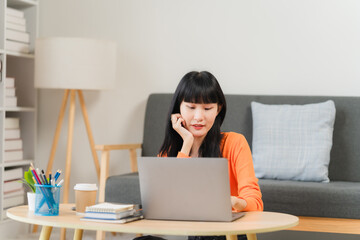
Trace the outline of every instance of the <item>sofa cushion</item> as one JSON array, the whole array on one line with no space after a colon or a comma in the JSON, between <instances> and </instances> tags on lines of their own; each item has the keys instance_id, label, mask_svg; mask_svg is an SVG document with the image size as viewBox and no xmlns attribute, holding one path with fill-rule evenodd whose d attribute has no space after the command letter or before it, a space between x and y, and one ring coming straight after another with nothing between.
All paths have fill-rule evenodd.
<instances>
[{"instance_id":1,"label":"sofa cushion","mask_svg":"<svg viewBox=\"0 0 360 240\"><path fill-rule=\"evenodd\" d=\"M299 216L312 216L323 217L346 218L360 219L360 209L356 200L360 198L360 184L357 182L350 182L336 181L328 183L308 182L281 180L259 179L259 184L261 189L264 206L264 211L273 211L292 214ZM138 173L125 174L109 177L106 184L106 201L111 202L140 204L141 200Z\"/></svg>"},{"instance_id":2,"label":"sofa cushion","mask_svg":"<svg viewBox=\"0 0 360 240\"><path fill-rule=\"evenodd\" d=\"M347 218L360 219L360 211L358 199L360 199L360 184L357 182L345 182L339 181L327 183L291 181L283 180L260 179L259 183L263 197L265 211L273 211L292 214L299 216L333 217L336 218Z\"/></svg>"},{"instance_id":3,"label":"sofa cushion","mask_svg":"<svg viewBox=\"0 0 360 240\"><path fill-rule=\"evenodd\" d=\"M138 173L129 173L127 174L117 175L109 177L106 182L105 197L105 201L108 202L122 203L131 204L141 204L141 199L139 181Z\"/></svg>"},{"instance_id":4,"label":"sofa cushion","mask_svg":"<svg viewBox=\"0 0 360 240\"><path fill-rule=\"evenodd\" d=\"M251 103L253 119L253 141L252 145L255 173L258 178L288 180L313 181L319 181L328 182L328 168L330 160L330 153L332 145L332 139L335 116L335 106L333 101L330 100L322 103L301 105L271 105L254 102Z\"/></svg>"}]
</instances>

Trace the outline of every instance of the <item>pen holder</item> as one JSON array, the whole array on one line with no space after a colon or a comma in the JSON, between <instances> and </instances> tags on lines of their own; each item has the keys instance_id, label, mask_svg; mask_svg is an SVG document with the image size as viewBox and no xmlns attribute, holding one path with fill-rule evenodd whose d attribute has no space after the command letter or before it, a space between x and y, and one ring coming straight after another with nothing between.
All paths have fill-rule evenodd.
<instances>
[{"instance_id":1,"label":"pen holder","mask_svg":"<svg viewBox=\"0 0 360 240\"><path fill-rule=\"evenodd\" d=\"M60 190L61 186L60 187L56 185L55 186L51 185L43 185L35 184L36 189L35 208L35 215L48 216L55 216L59 215Z\"/></svg>"}]
</instances>

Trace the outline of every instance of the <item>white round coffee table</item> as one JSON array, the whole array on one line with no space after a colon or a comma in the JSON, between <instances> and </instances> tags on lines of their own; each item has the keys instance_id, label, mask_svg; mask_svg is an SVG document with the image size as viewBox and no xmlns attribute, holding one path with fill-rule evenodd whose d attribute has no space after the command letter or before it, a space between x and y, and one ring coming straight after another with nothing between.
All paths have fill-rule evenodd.
<instances>
[{"instance_id":1,"label":"white round coffee table","mask_svg":"<svg viewBox=\"0 0 360 240\"><path fill-rule=\"evenodd\" d=\"M76 229L74 239L81 239L83 230L94 230L129 233L151 234L174 235L196 236L215 235L226 235L227 240L233 240L237 239L237 235L246 234L249 240L256 240L256 233L270 232L287 229L297 225L299 221L298 217L287 214L272 212L247 212L245 216L233 222L200 222L182 221L140 220L124 224L120 224L93 222L80 220L81 216L77 216L72 208L75 204L60 204L60 212L59 216L37 216L28 211L27 205L11 208L7 210L7 216L12 219L18 221L31 224L42 225L42 231L39 239L49 239L53 227Z\"/></svg>"}]
</instances>

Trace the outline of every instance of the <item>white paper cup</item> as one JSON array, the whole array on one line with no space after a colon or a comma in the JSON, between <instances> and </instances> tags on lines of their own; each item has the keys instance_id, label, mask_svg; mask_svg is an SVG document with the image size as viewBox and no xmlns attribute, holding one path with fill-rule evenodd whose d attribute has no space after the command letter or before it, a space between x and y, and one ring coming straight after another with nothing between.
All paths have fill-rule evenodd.
<instances>
[{"instance_id":1,"label":"white paper cup","mask_svg":"<svg viewBox=\"0 0 360 240\"><path fill-rule=\"evenodd\" d=\"M86 207L89 206L94 205L96 201L96 197L98 188L97 188L96 184L92 184L80 183L81 184L76 184L74 187L75 192L76 208L76 212L81 214L85 212Z\"/></svg>"}]
</instances>

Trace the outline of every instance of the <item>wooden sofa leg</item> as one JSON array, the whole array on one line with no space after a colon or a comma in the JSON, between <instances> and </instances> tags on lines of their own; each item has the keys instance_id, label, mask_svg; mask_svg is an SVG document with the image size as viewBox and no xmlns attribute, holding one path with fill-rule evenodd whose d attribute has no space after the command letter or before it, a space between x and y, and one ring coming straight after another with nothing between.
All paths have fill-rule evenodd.
<instances>
[{"instance_id":1,"label":"wooden sofa leg","mask_svg":"<svg viewBox=\"0 0 360 240\"><path fill-rule=\"evenodd\" d=\"M137 156L136 149L134 148L130 149L129 148L131 163L131 170L132 172L136 172L138 171L137 160Z\"/></svg>"}]
</instances>

